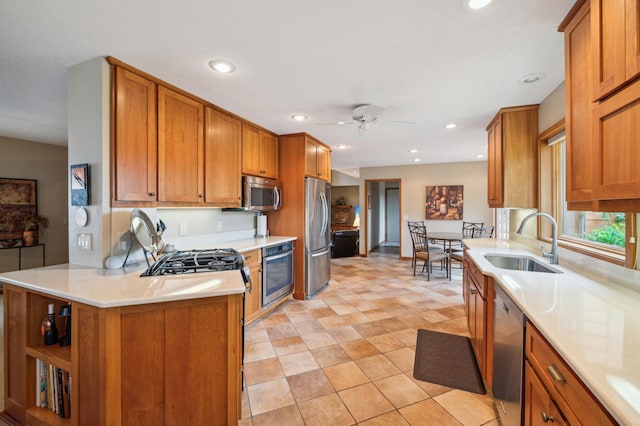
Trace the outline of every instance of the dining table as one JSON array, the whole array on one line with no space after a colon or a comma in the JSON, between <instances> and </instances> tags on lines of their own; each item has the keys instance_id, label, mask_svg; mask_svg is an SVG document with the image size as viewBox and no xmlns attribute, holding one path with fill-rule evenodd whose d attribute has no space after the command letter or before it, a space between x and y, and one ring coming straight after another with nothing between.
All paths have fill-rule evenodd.
<instances>
[{"instance_id":1,"label":"dining table","mask_svg":"<svg viewBox=\"0 0 640 426\"><path fill-rule=\"evenodd\" d=\"M451 279L451 252L452 242L462 242L463 236L461 232L439 232L428 232L427 235L428 240L442 241L445 251L448 255L447 263L448 275L450 281Z\"/></svg>"}]
</instances>

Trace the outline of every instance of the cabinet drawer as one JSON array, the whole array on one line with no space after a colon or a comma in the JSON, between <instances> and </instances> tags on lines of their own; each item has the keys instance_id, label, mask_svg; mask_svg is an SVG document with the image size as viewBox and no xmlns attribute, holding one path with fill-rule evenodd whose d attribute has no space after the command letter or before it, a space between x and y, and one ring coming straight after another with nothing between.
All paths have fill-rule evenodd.
<instances>
[{"instance_id":1,"label":"cabinet drawer","mask_svg":"<svg viewBox=\"0 0 640 426\"><path fill-rule=\"evenodd\" d=\"M255 250L251 250L243 252L242 253L244 260L246 266L250 266L258 264L262 263L261 262L261 250L259 249L253 249Z\"/></svg>"},{"instance_id":2,"label":"cabinet drawer","mask_svg":"<svg viewBox=\"0 0 640 426\"><path fill-rule=\"evenodd\" d=\"M483 299L486 299L487 295L487 279L482 273L475 263L469 258L467 263L468 271L468 275L471 280L475 285L480 294Z\"/></svg>"},{"instance_id":3,"label":"cabinet drawer","mask_svg":"<svg viewBox=\"0 0 640 426\"><path fill-rule=\"evenodd\" d=\"M616 424L600 404L571 369L538 331L528 322L526 326L525 354L532 368L537 374L550 394L552 398L561 409L570 423L576 423L596 425L607 425Z\"/></svg>"}]
</instances>

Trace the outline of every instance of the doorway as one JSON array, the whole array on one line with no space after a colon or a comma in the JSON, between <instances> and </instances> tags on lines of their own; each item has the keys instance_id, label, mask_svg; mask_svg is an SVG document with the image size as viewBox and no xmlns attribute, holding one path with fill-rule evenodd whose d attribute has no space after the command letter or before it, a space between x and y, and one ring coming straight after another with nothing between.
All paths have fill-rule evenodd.
<instances>
[{"instance_id":1,"label":"doorway","mask_svg":"<svg viewBox=\"0 0 640 426\"><path fill-rule=\"evenodd\" d=\"M401 244L401 179L385 179L383 180L365 180L365 202L366 206L364 223L365 251L364 256L372 254L389 256L401 258L400 248Z\"/></svg>"}]
</instances>

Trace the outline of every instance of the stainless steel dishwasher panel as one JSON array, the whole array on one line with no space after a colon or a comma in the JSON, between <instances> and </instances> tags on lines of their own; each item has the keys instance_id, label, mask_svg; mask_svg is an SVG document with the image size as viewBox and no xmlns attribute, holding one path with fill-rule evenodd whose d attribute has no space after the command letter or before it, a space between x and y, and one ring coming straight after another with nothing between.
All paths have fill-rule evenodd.
<instances>
[{"instance_id":1,"label":"stainless steel dishwasher panel","mask_svg":"<svg viewBox=\"0 0 640 426\"><path fill-rule=\"evenodd\" d=\"M518 426L522 424L522 395L523 373L524 319L523 313L507 295L496 282L495 291L494 352L493 391L495 401L503 426Z\"/></svg>"}]
</instances>

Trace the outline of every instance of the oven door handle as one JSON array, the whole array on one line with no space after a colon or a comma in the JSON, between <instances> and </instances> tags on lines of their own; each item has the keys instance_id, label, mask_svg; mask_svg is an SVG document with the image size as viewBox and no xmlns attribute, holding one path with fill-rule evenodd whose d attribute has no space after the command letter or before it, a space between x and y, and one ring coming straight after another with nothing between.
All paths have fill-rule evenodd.
<instances>
[{"instance_id":1,"label":"oven door handle","mask_svg":"<svg viewBox=\"0 0 640 426\"><path fill-rule=\"evenodd\" d=\"M265 263L270 261L273 260L281 259L282 258L288 256L293 253L293 250L287 250L285 252L273 255L269 255L269 256L263 258L263 260Z\"/></svg>"}]
</instances>

